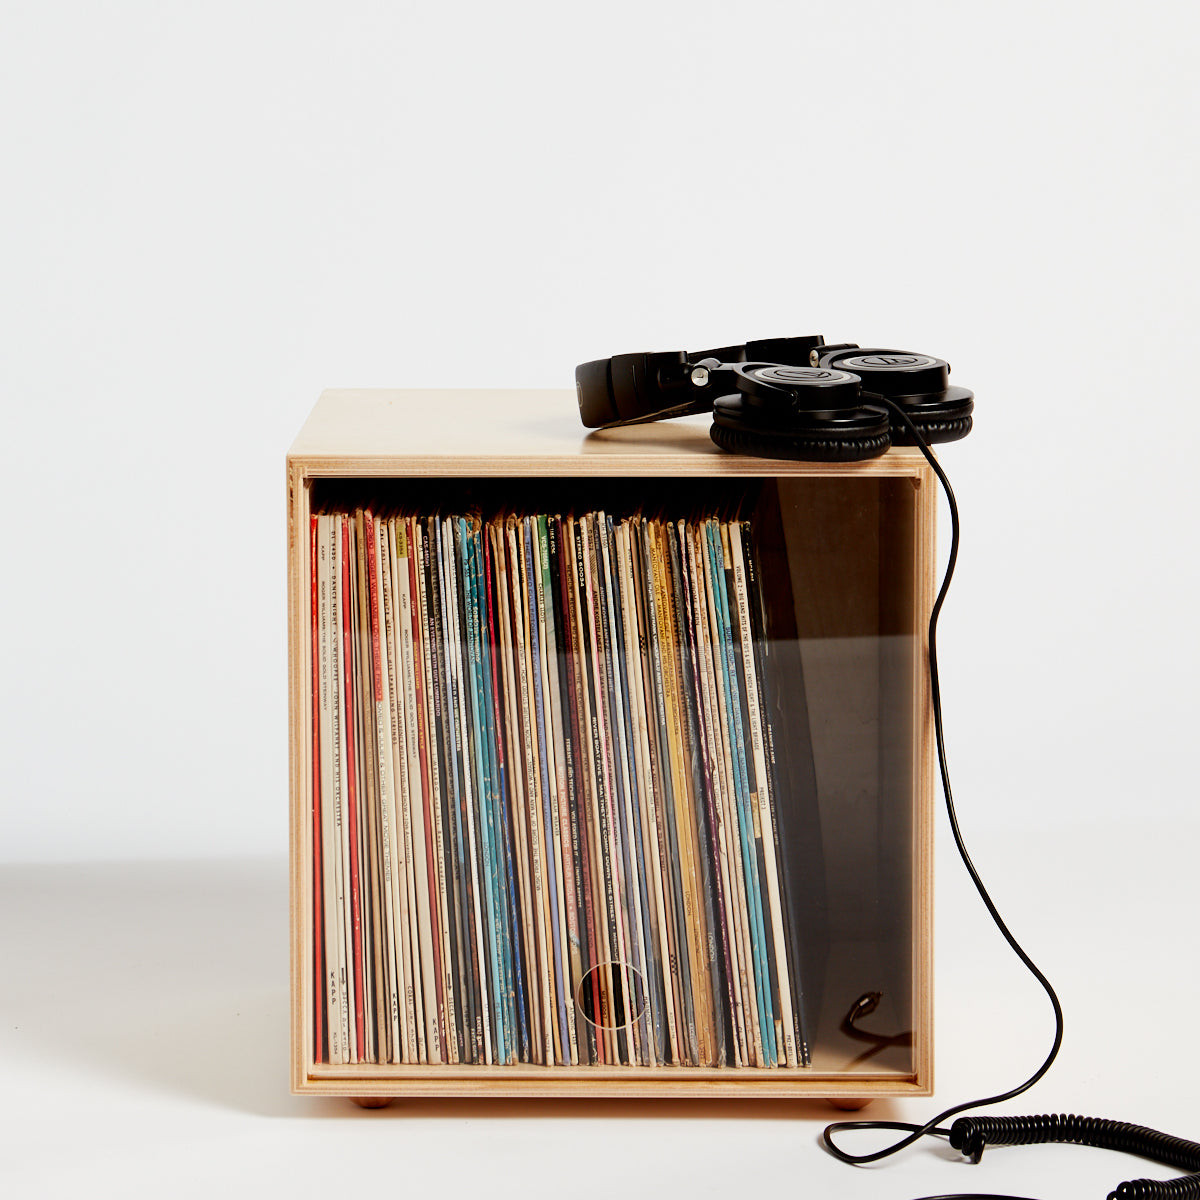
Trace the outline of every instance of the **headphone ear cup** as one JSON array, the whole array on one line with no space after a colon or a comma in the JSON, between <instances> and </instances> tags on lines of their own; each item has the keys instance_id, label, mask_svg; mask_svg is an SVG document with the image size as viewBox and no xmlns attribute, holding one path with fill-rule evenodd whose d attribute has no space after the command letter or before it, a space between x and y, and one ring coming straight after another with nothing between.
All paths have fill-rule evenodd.
<instances>
[{"instance_id":1,"label":"headphone ear cup","mask_svg":"<svg viewBox=\"0 0 1200 1200\"><path fill-rule=\"evenodd\" d=\"M974 399L971 390L949 384L949 363L932 356L899 350L853 347L845 347L820 354L821 365L853 373L861 379L863 393L869 399L871 395L886 397L906 414L926 443L943 443L962 439L972 430ZM916 445L915 441L904 422L893 421L891 442L898 445Z\"/></svg>"},{"instance_id":2,"label":"headphone ear cup","mask_svg":"<svg viewBox=\"0 0 1200 1200\"><path fill-rule=\"evenodd\" d=\"M577 397L581 419L586 427L595 428L620 419L612 393L610 371L612 359L602 359L579 364L575 371Z\"/></svg>"},{"instance_id":3,"label":"headphone ear cup","mask_svg":"<svg viewBox=\"0 0 1200 1200\"><path fill-rule=\"evenodd\" d=\"M885 410L869 406L833 415L800 411L792 414L786 426L762 427L746 419L746 409L738 397L723 397L715 403L710 438L716 445L730 452L762 457L821 462L854 462L882 455L890 446L888 415Z\"/></svg>"}]
</instances>

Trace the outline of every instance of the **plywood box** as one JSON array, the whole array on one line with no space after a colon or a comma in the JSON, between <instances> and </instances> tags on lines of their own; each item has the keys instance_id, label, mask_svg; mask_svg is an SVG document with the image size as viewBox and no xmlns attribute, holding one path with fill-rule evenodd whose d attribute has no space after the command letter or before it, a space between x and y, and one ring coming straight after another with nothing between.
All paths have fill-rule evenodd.
<instances>
[{"instance_id":1,"label":"plywood box","mask_svg":"<svg viewBox=\"0 0 1200 1200\"><path fill-rule=\"evenodd\" d=\"M933 739L926 670L926 625L933 595L936 500L933 474L917 450L896 449L862 464L815 464L729 455L711 445L703 417L589 433L579 426L572 391L357 390L323 393L287 458L288 534L292 1089L297 1093L365 1098L457 1096L826 1098L850 1101L932 1092L932 867ZM789 920L798 925L811 1065L790 1067L369 1063L336 1065L315 1061L314 899L313 870L310 514L321 506L387 502L426 507L489 505L536 511L663 504L665 496L683 507L736 503L752 508L771 567L789 587L788 678L779 690L782 771L780 845L801 884L790 893ZM858 1002L877 993L876 1008L852 1024L846 1018Z\"/></svg>"}]
</instances>

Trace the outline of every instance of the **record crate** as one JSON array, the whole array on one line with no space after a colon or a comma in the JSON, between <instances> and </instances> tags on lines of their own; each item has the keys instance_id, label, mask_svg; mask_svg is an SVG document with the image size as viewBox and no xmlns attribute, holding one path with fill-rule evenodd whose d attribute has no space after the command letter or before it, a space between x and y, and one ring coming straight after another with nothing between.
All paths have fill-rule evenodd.
<instances>
[{"instance_id":1,"label":"record crate","mask_svg":"<svg viewBox=\"0 0 1200 1200\"><path fill-rule=\"evenodd\" d=\"M930 1095L932 1091L932 824L935 769L925 632L934 593L936 480L916 449L894 448L880 458L852 464L813 464L724 454L710 441L705 417L589 432L578 424L574 393L566 390L328 390L318 401L287 456L290 747L291 1090L369 1104L405 1097L601 1097L824 1098L851 1108L876 1097ZM408 827L401 828L399 770L385 782L385 756L370 757L370 704L359 729L359 823L344 834L340 852L328 833L335 793L353 814L348 773L331 792L319 712L326 693L314 687L331 647L337 653L336 621L331 642L318 649L318 511L348 514L350 540L356 511L427 514L430 544L436 546L427 592L412 591L412 653L428 631L423 737L430 741L428 777L444 800L425 798L427 911L457 922L459 951L445 933L442 983L420 958L443 934L418 947L418 908L411 909L412 946L402 955L399 878ZM435 619L442 521L452 556L450 513L590 514L595 572L611 544L610 626L601 607L588 611L583 596L584 565L579 566L579 593L567 599L574 577L564 564L553 585L561 584L560 638L573 612L585 634L588 615L601 614L590 658L581 653L573 669L560 641L556 660L552 607L541 608L542 683L527 670L497 671L486 698L481 690L477 721L495 703L495 745L511 749L507 778L503 750L486 750L482 723L470 734L449 690L455 661L467 673L469 609L446 609L446 639ZM650 556L635 561L626 532L626 576L618 572L621 519L629 528L658 513L677 526L683 575L694 549L697 563L674 592L657 592L662 620L679 617L678 638L666 646L661 676L633 614L632 586L644 568L645 613L652 613ZM505 635L531 634L527 658L502 658L501 640L483 627L483 582L478 593L474 669L486 660L537 670L535 612L516 619L520 596L558 603L544 565L516 590ZM493 924L474 910L454 856L454 828L478 835L494 875L476 874L478 904L494 894ZM357 985L358 1007L330 998L328 971L335 940L326 910L346 919L338 927L369 967L339 959ZM416 1055L385 981L408 967L429 1025ZM747 566L760 591L730 573L726 607L721 609L721 528L727 542L745 529ZM595 805L611 804L590 852L568 837L568 817L593 820L583 777L594 781ZM672 653L683 729L673 745L670 724L653 727ZM696 829L680 820L676 841L661 832L675 818L656 781L667 780L668 760L683 772L673 778L675 805L690 796ZM573 678L608 688L594 693L590 739L565 685ZM547 900L539 910L524 889L542 828ZM487 799L480 788L477 825L468 822L470 780L486 778L468 757L492 754ZM347 866L361 904L326 890L357 845L362 871ZM521 736L544 739L543 754L566 762L569 787L536 754L520 759ZM677 861L701 862L691 897L671 896ZM365 615L361 675L352 676L369 702L372 624ZM484 1054L479 1006L486 1008L490 980L495 1029ZM738 841L738 822L761 811L761 838ZM571 878L580 898L593 886L597 909L571 911ZM698 1058L690 1005L707 1006ZM417 852L409 844L409 888L423 886ZM448 623L465 611L458 660ZM693 946L689 993L675 972ZM547 707L510 693L544 686ZM415 623L418 600L430 596L428 629ZM626 920L627 942L616 934L599 948L616 920ZM609 735L595 738L595 720L609 712ZM612 630L607 677L600 642ZM556 853L560 909L552 915ZM561 713L548 700L561 677ZM497 827L484 821L484 804L494 803ZM748 637L734 648L729 620ZM573 972L578 940L592 939ZM345 641L347 672L359 642ZM503 568L504 532L492 535ZM654 775L656 727L664 731ZM414 757L412 802L420 802ZM664 1008L679 1016L668 1034ZM397 870L388 875L389 836ZM473 992L466 960L477 963ZM446 851L440 876L433 855ZM411 829L421 837L421 809Z\"/></svg>"}]
</instances>

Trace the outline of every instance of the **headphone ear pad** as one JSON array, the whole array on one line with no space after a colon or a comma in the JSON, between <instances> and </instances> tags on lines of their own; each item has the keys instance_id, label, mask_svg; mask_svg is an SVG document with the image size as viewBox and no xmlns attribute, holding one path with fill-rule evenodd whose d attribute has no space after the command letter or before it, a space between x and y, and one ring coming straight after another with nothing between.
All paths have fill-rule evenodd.
<instances>
[{"instance_id":1,"label":"headphone ear pad","mask_svg":"<svg viewBox=\"0 0 1200 1200\"><path fill-rule=\"evenodd\" d=\"M971 432L973 425L973 418L969 411L964 415L906 413L927 444L936 444L956 441L966 437ZM906 426L897 421L892 425L891 436L894 445L916 445Z\"/></svg>"},{"instance_id":2,"label":"headphone ear pad","mask_svg":"<svg viewBox=\"0 0 1200 1200\"><path fill-rule=\"evenodd\" d=\"M710 428L711 441L726 451L760 457L822 462L844 462L859 461L881 455L889 448L890 441L885 418L882 430L851 434L842 431L822 430L815 426L805 431L795 430L786 433L757 430L725 423L717 416Z\"/></svg>"}]
</instances>

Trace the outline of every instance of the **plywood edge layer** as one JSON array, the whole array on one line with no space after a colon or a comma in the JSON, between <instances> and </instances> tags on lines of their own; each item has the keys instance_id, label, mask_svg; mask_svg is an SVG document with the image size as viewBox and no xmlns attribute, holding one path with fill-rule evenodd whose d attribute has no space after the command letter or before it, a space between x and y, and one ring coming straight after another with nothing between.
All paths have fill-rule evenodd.
<instances>
[{"instance_id":1,"label":"plywood edge layer","mask_svg":"<svg viewBox=\"0 0 1200 1200\"><path fill-rule=\"evenodd\" d=\"M932 1095L932 1089L911 1077L883 1079L858 1078L839 1080L781 1078L773 1071L766 1078L740 1079L709 1077L698 1079L661 1073L658 1079L610 1077L599 1079L571 1076L550 1080L542 1078L455 1077L441 1080L430 1077L403 1080L356 1077L308 1079L293 1093L317 1096L416 1098L630 1099L720 1098L754 1100L919 1097Z\"/></svg>"},{"instance_id":2,"label":"plywood edge layer","mask_svg":"<svg viewBox=\"0 0 1200 1200\"><path fill-rule=\"evenodd\" d=\"M807 463L729 455L697 456L673 454L633 454L619 457L544 457L532 458L485 456L386 456L300 455L288 458L289 470L298 471L302 478L429 478L462 477L531 478L572 476L617 477L697 477L714 476L737 477L905 477L920 479L923 463L906 456L887 456L853 464Z\"/></svg>"}]
</instances>

